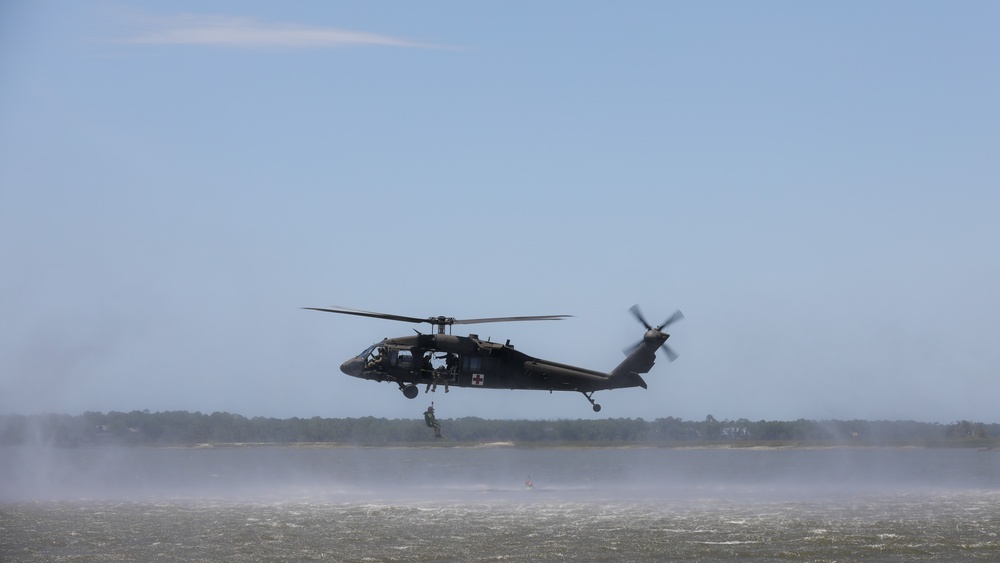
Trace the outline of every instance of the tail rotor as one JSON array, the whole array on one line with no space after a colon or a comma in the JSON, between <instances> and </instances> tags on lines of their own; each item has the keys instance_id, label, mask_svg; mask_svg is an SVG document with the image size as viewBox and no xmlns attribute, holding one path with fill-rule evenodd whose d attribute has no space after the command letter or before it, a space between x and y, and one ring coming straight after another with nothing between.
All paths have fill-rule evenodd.
<instances>
[{"instance_id":1,"label":"tail rotor","mask_svg":"<svg viewBox=\"0 0 1000 563\"><path fill-rule=\"evenodd\" d=\"M655 344L659 342L661 348L669 361L674 361L679 356L675 351L666 344L666 340L670 335L662 331L672 324L684 318L683 313L679 310L676 311L661 324L655 327L649 324L643 315L637 303L629 309L630 313L648 330L641 341L626 349L626 353L629 353L645 343Z\"/></svg>"}]
</instances>

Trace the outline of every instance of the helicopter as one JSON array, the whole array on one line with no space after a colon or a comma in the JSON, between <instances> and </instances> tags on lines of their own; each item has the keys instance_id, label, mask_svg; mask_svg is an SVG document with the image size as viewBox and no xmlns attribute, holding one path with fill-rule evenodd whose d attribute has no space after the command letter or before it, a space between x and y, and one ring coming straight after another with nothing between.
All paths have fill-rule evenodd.
<instances>
[{"instance_id":1,"label":"helicopter","mask_svg":"<svg viewBox=\"0 0 1000 563\"><path fill-rule=\"evenodd\" d=\"M442 316L423 318L374 312L335 306L328 308L304 307L309 310L414 323L429 323L435 330L430 334L424 334L414 329L417 335L387 338L373 344L339 366L342 372L351 376L374 381L396 383L406 398L413 399L419 395L418 385L425 385L425 393L443 386L446 393L453 387L491 389L573 391L582 393L597 413L602 408L593 398L595 391L648 386L640 374L648 373L654 364L657 351L662 349L669 362L679 357L665 342L671 336L662 330L685 317L678 309L660 325L654 326L647 322L638 306L634 305L628 310L646 329L642 339L624 350L626 357L617 367L607 373L536 358L516 350L509 340L502 344L482 339L476 334L458 336L451 334L453 325L462 325L507 322L561 320L572 316L565 315L524 316L464 319Z\"/></svg>"}]
</instances>

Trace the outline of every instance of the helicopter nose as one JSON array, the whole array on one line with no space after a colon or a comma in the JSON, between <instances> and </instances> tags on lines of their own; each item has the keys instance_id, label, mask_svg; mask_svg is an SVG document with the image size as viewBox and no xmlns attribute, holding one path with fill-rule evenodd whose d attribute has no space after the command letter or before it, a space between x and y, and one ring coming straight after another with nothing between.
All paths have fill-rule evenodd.
<instances>
[{"instance_id":1,"label":"helicopter nose","mask_svg":"<svg viewBox=\"0 0 1000 563\"><path fill-rule=\"evenodd\" d=\"M351 376L358 377L362 374L365 364L364 359L358 357L354 357L341 364L340 368L343 373Z\"/></svg>"}]
</instances>

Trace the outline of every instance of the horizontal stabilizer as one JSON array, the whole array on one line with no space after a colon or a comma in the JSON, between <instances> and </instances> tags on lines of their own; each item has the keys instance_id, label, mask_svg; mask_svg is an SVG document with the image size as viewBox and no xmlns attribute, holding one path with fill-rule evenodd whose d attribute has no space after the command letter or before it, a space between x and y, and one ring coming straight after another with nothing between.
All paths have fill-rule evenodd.
<instances>
[{"instance_id":1,"label":"horizontal stabilizer","mask_svg":"<svg viewBox=\"0 0 1000 563\"><path fill-rule=\"evenodd\" d=\"M628 386L638 386L647 389L647 385L643 378L639 374L634 372L631 372L624 376L625 380L631 385Z\"/></svg>"}]
</instances>

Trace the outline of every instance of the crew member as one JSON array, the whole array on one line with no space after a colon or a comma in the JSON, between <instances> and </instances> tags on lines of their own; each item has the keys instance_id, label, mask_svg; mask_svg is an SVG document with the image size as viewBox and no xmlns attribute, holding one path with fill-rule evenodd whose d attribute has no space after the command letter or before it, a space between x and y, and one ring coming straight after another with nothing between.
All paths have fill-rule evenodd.
<instances>
[{"instance_id":1,"label":"crew member","mask_svg":"<svg viewBox=\"0 0 1000 563\"><path fill-rule=\"evenodd\" d=\"M387 350L383 347L379 347L375 355L371 357L366 367L369 369L383 371L387 360Z\"/></svg>"},{"instance_id":2,"label":"crew member","mask_svg":"<svg viewBox=\"0 0 1000 563\"><path fill-rule=\"evenodd\" d=\"M440 423L436 421L433 404L423 413L425 420L426 426L434 428L435 434L435 438L442 438L441 429Z\"/></svg>"}]
</instances>

